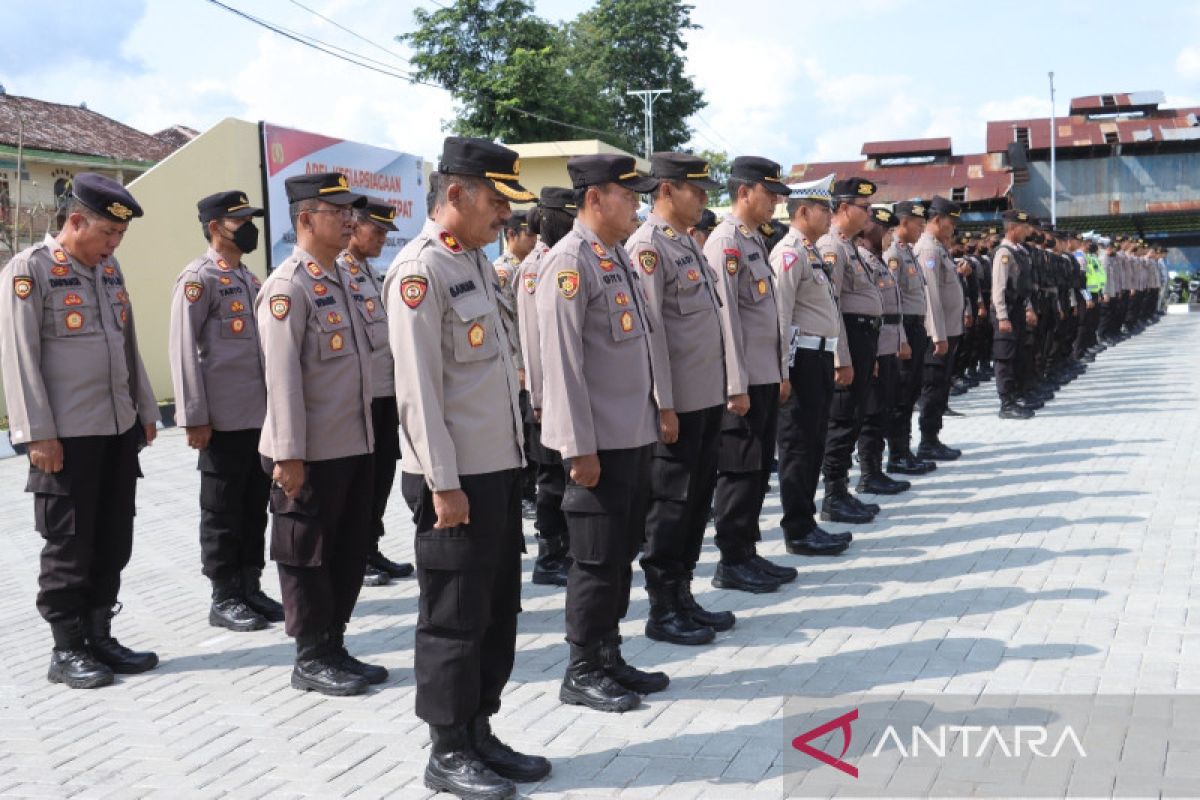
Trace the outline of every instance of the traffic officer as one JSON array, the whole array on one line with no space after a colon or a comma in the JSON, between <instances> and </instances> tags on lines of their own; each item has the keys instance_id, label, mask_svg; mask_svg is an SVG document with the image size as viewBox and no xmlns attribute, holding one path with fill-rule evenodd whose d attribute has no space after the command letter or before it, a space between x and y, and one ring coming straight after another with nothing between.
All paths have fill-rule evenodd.
<instances>
[{"instance_id":1,"label":"traffic officer","mask_svg":"<svg viewBox=\"0 0 1200 800\"><path fill-rule=\"evenodd\" d=\"M446 137L438 168L438 194L434 215L396 257L384 282L404 442L403 480L413 507L417 575L420 591L415 647L416 714L430 726L432 747L425 773L426 787L467 797L514 797L513 781L539 781L551 772L548 760L515 752L496 737L489 725L513 666L520 598L522 425L518 402L519 384L497 298L495 275L481 248L495 240L511 212L509 203L534 199L520 184L518 154L482 138Z\"/></svg>"},{"instance_id":2,"label":"traffic officer","mask_svg":"<svg viewBox=\"0 0 1200 800\"><path fill-rule=\"evenodd\" d=\"M288 635L295 638L297 651L291 682L292 687L337 696L365 693L368 684L386 681L387 670L353 659L344 647L344 633L360 591L372 537L371 518L373 477L372 348L363 315L352 309L362 295L362 285L336 266L353 232L353 210L364 206L367 199L350 191L346 177L339 173L314 173L286 178L285 185L296 243L293 253L270 274L257 296L255 311L264 357L268 408L258 449L271 476L270 509L273 514L270 553L279 573Z\"/></svg>"},{"instance_id":3,"label":"traffic officer","mask_svg":"<svg viewBox=\"0 0 1200 800\"><path fill-rule=\"evenodd\" d=\"M899 223L893 230L892 240L883 257L900 290L902 322L911 357L898 363L899 379L896 402L887 431L889 457L886 471L912 475L924 474L936 468L936 462L919 460L911 451L911 431L914 409L921 390L925 357L929 345L926 327L927 294L925 272L917 265L911 246L918 241L927 217L928 207L922 200L897 202L892 209Z\"/></svg>"},{"instance_id":4,"label":"traffic officer","mask_svg":"<svg viewBox=\"0 0 1200 800\"><path fill-rule=\"evenodd\" d=\"M242 263L242 257L258 248L259 231L252 218L263 216L263 209L251 206L245 193L237 189L211 194L197 202L198 216L210 244L205 254L186 265L177 280L172 298L169 334L169 355L176 408L176 423L185 429L188 446L199 451L200 489L200 551L203 574L213 582L209 624L237 631L257 630L284 619L283 606L263 593L260 582L264 561L264 543L270 478L262 471L257 450L266 408L266 391L258 330L252 312L261 281Z\"/></svg>"},{"instance_id":5,"label":"traffic officer","mask_svg":"<svg viewBox=\"0 0 1200 800\"><path fill-rule=\"evenodd\" d=\"M659 441L654 444L645 550L641 560L650 605L645 634L652 639L691 646L711 642L717 630L728 630L736 622L731 612L707 612L694 601L690 585L707 526L716 479L718 443L725 397L724 347L713 276L707 267L700 246L685 231L700 221L709 190L719 188L705 160L681 153L656 153L651 160L651 176L659 180L651 213L624 246L631 260L642 273L639 281L645 291L654 377L654 394L659 413Z\"/></svg>"},{"instance_id":6,"label":"traffic officer","mask_svg":"<svg viewBox=\"0 0 1200 800\"><path fill-rule=\"evenodd\" d=\"M659 181L638 174L633 157L606 154L574 157L567 161L578 209L573 229L546 255L536 298L541 347L543 442L562 454L569 478L562 505L568 524L572 559L566 594L566 637L570 646L570 657L559 695L562 702L619 713L639 705L639 695L664 690L669 682L665 673L644 673L623 662L618 626L628 609L632 561L643 544L650 490L651 445L658 439L659 419L654 403L646 305L640 282L620 242L635 231L638 194L652 191Z\"/></svg>"},{"instance_id":7,"label":"traffic officer","mask_svg":"<svg viewBox=\"0 0 1200 800\"><path fill-rule=\"evenodd\" d=\"M928 301L926 320L926 330L931 341L926 353L921 394L919 422L921 439L916 455L918 459L936 461L958 459L962 451L943 445L939 439L949 395L952 367L963 328L964 297L957 271L943 241L951 241L961 209L957 204L937 195L929 203L925 228L913 249L913 257L924 271Z\"/></svg>"},{"instance_id":8,"label":"traffic officer","mask_svg":"<svg viewBox=\"0 0 1200 800\"><path fill-rule=\"evenodd\" d=\"M519 266L532 250L537 240L536 234L531 231L527 211L514 211L504 225L504 251L493 263L497 288L497 297L509 339L508 346L516 368L521 389L519 399L523 419L529 419L529 398L519 332L518 308L516 298ZM522 475L522 490L523 504L531 513L535 513L536 495L536 465L529 452L529 424L526 420L524 429L526 453L526 463Z\"/></svg>"},{"instance_id":9,"label":"traffic officer","mask_svg":"<svg viewBox=\"0 0 1200 800\"><path fill-rule=\"evenodd\" d=\"M374 537L374 546L368 556L363 579L363 586L386 586L392 578L402 578L413 574L412 564L395 562L382 555L380 543L385 533L383 520L394 482L397 462L400 457L399 424L396 400L393 359L388 341L387 313L383 299L382 276L369 261L381 255L389 234L398 230L395 224L396 210L390 204L368 197L365 206L355 210L354 228L348 245L338 258L338 268L344 272L343 278L346 283L357 282L360 291L354 295L357 312L362 315L371 347L373 397L371 407L375 447L373 452L374 474L371 526Z\"/></svg>"},{"instance_id":10,"label":"traffic officer","mask_svg":"<svg viewBox=\"0 0 1200 800\"><path fill-rule=\"evenodd\" d=\"M545 256L573 227L575 211L574 192L570 188L549 186L542 188L537 206L529 213L529 225L539 240L518 268L516 296L523 362L526 366L526 384L529 394L529 405L524 409L527 435L526 453L536 466L536 491L534 525L537 532L538 550L531 576L533 584L566 586L570 562L567 525L561 506L567 480L561 455L542 443L541 432L542 378L538 321L535 293Z\"/></svg>"},{"instance_id":11,"label":"traffic officer","mask_svg":"<svg viewBox=\"0 0 1200 800\"><path fill-rule=\"evenodd\" d=\"M877 504L864 504L848 492L848 476L853 449L858 439L866 409L882 320L883 308L879 290L852 241L866 224L870 213L869 201L876 191L875 184L859 176L836 181L832 189L834 209L830 230L816 242L823 261L830 271L832 284L842 317L845 336L839 338L835 352L835 389L831 404L825 452L822 468L825 488L821 519L838 522L865 523L872 521L879 508Z\"/></svg>"},{"instance_id":12,"label":"traffic officer","mask_svg":"<svg viewBox=\"0 0 1200 800\"><path fill-rule=\"evenodd\" d=\"M758 226L772 220L776 206L791 192L781 180L779 164L756 156L741 156L733 160L727 185L732 210L716 227L704 246L704 254L717 280L725 344L726 409L722 420L714 507L716 543L722 554L712 581L715 587L758 593L772 592L797 576L796 569L777 565L757 555L756 544L761 538L759 521L773 463L781 389L782 348L772 269Z\"/></svg>"},{"instance_id":13,"label":"traffic officer","mask_svg":"<svg viewBox=\"0 0 1200 800\"><path fill-rule=\"evenodd\" d=\"M61 232L17 254L0 273L0 356L12 444L24 446L30 462L26 491L34 494L35 527L43 538L37 608L51 628L54 644L47 678L75 689L111 685L114 673L131 674L153 669L159 661L153 652L134 652L111 636L111 621L119 592L121 572L131 556L139 448L154 441L159 416L154 394L138 352L131 302L114 252L132 220L144 213L129 192L114 179L87 172L76 175L65 208L66 222Z\"/></svg>"},{"instance_id":14,"label":"traffic officer","mask_svg":"<svg viewBox=\"0 0 1200 800\"><path fill-rule=\"evenodd\" d=\"M891 478L883 470L883 455L885 431L893 409L899 381L898 362L912 357L904 331L901 312L901 297L896 277L882 262L884 234L899 222L890 208L876 205L871 207L866 225L854 242L858 254L878 289L882 305L882 323L879 333L874 367L870 379L864 417L857 444L861 475L857 488L858 493L896 495L910 488L911 482Z\"/></svg>"},{"instance_id":15,"label":"traffic officer","mask_svg":"<svg viewBox=\"0 0 1200 800\"><path fill-rule=\"evenodd\" d=\"M999 417L1006 419L1029 419L1034 411L1018 400L1017 369L1018 350L1026 324L1036 325L1037 320L1032 299L1032 265L1023 243L1032 230L1030 215L1020 210L1012 209L1003 213L1004 237L993 254L991 293L991 319L993 327L993 357L997 390L1001 403Z\"/></svg>"},{"instance_id":16,"label":"traffic officer","mask_svg":"<svg viewBox=\"0 0 1200 800\"><path fill-rule=\"evenodd\" d=\"M845 551L853 537L848 533L831 534L818 526L816 519L815 497L825 446L829 411L834 389L834 352L845 331L826 269L815 244L830 229L833 175L818 180L789 186L787 208L792 225L769 255L776 282L780 336L787 345L781 352L781 368L788 397L780 406L778 432L778 470L784 540L788 553L813 556L834 555Z\"/></svg>"}]
</instances>

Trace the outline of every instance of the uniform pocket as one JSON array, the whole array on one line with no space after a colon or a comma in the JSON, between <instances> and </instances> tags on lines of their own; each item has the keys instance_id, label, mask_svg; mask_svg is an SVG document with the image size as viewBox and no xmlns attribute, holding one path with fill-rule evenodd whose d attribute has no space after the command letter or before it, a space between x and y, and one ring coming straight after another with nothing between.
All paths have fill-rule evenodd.
<instances>
[{"instance_id":1,"label":"uniform pocket","mask_svg":"<svg viewBox=\"0 0 1200 800\"><path fill-rule=\"evenodd\" d=\"M220 319L220 337L223 339L247 339L252 338L253 334L252 327L252 322L248 314L244 314Z\"/></svg>"},{"instance_id":2,"label":"uniform pocket","mask_svg":"<svg viewBox=\"0 0 1200 800\"><path fill-rule=\"evenodd\" d=\"M270 558L279 564L296 567L316 567L322 565L324 537L322 528L317 518L296 514L277 514L273 515L270 548Z\"/></svg>"},{"instance_id":3,"label":"uniform pocket","mask_svg":"<svg viewBox=\"0 0 1200 800\"><path fill-rule=\"evenodd\" d=\"M34 493L35 529L45 538L71 536L75 534L75 511L74 502L70 496L70 478L66 472L48 473L31 467L24 491Z\"/></svg>"},{"instance_id":4,"label":"uniform pocket","mask_svg":"<svg viewBox=\"0 0 1200 800\"><path fill-rule=\"evenodd\" d=\"M96 332L98 325L97 316L100 310L94 306L59 308L54 313L56 336L61 337L67 337L92 334Z\"/></svg>"},{"instance_id":5,"label":"uniform pocket","mask_svg":"<svg viewBox=\"0 0 1200 800\"><path fill-rule=\"evenodd\" d=\"M484 292L474 291L460 296L451 301L453 310L452 329L455 359L460 362L467 363L495 358L499 352L497 337L489 324L488 314L496 308Z\"/></svg>"},{"instance_id":6,"label":"uniform pocket","mask_svg":"<svg viewBox=\"0 0 1200 800\"><path fill-rule=\"evenodd\" d=\"M457 526L450 529L434 529L416 533L414 550L417 564L421 569L459 571L476 570L492 567L481 557L482 549L472 538L469 526Z\"/></svg>"},{"instance_id":7,"label":"uniform pocket","mask_svg":"<svg viewBox=\"0 0 1200 800\"><path fill-rule=\"evenodd\" d=\"M713 305L703 282L689 283L680 285L676 295L676 301L680 315L689 315L709 309Z\"/></svg>"}]
</instances>

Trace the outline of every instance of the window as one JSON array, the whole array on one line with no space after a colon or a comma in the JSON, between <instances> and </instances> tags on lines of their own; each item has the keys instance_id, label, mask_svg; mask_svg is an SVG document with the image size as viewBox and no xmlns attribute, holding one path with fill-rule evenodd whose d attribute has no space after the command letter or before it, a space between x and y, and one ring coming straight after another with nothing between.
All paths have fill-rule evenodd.
<instances>
[{"instance_id":1,"label":"window","mask_svg":"<svg viewBox=\"0 0 1200 800\"><path fill-rule=\"evenodd\" d=\"M951 200L956 203L962 203L966 201L967 191L967 187L953 187L951 194Z\"/></svg>"}]
</instances>

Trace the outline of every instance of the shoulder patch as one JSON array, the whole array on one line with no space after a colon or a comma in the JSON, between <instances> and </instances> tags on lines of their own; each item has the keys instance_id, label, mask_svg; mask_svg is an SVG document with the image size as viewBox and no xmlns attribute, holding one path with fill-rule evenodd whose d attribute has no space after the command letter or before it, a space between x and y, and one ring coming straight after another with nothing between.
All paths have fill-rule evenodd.
<instances>
[{"instance_id":1,"label":"shoulder patch","mask_svg":"<svg viewBox=\"0 0 1200 800\"><path fill-rule=\"evenodd\" d=\"M13 285L14 293L18 298L23 300L29 297L32 292L33 286L33 282L31 278L26 276L16 276L13 280Z\"/></svg>"},{"instance_id":2,"label":"shoulder patch","mask_svg":"<svg viewBox=\"0 0 1200 800\"><path fill-rule=\"evenodd\" d=\"M739 250L731 248L723 249L725 268L727 273L731 275L737 274L739 268L740 254Z\"/></svg>"},{"instance_id":3,"label":"shoulder patch","mask_svg":"<svg viewBox=\"0 0 1200 800\"><path fill-rule=\"evenodd\" d=\"M1002 255L1001 258L1001 264L1004 265L1008 265L1010 262L1010 257L1007 255Z\"/></svg>"},{"instance_id":4,"label":"shoulder patch","mask_svg":"<svg viewBox=\"0 0 1200 800\"><path fill-rule=\"evenodd\" d=\"M278 320L284 320L287 316L290 310L291 299L286 295L276 295L271 297L269 305L272 316Z\"/></svg>"},{"instance_id":5,"label":"shoulder patch","mask_svg":"<svg viewBox=\"0 0 1200 800\"><path fill-rule=\"evenodd\" d=\"M198 282L186 282L184 288L184 297L191 303L195 303L202 297L204 289L202 284Z\"/></svg>"},{"instance_id":6,"label":"shoulder patch","mask_svg":"<svg viewBox=\"0 0 1200 800\"><path fill-rule=\"evenodd\" d=\"M781 256L782 269L785 273L789 271L798 259L797 255L794 252L786 251Z\"/></svg>"},{"instance_id":7,"label":"shoulder patch","mask_svg":"<svg viewBox=\"0 0 1200 800\"><path fill-rule=\"evenodd\" d=\"M643 250L638 252L638 260L641 267L647 275L652 275L657 266L658 260L658 254L652 250Z\"/></svg>"},{"instance_id":8,"label":"shoulder patch","mask_svg":"<svg viewBox=\"0 0 1200 800\"><path fill-rule=\"evenodd\" d=\"M525 290L530 294L534 293L536 289L536 273L532 271L528 271L523 274L523 282Z\"/></svg>"},{"instance_id":9,"label":"shoulder patch","mask_svg":"<svg viewBox=\"0 0 1200 800\"><path fill-rule=\"evenodd\" d=\"M578 271L573 270L560 270L556 275L556 284L561 295L566 299L570 300L574 298L578 292L580 280Z\"/></svg>"},{"instance_id":10,"label":"shoulder patch","mask_svg":"<svg viewBox=\"0 0 1200 800\"><path fill-rule=\"evenodd\" d=\"M416 309L421 303L426 295L428 287L428 281L426 277L418 275L406 276L401 280L400 291L403 302L411 309Z\"/></svg>"},{"instance_id":11,"label":"shoulder patch","mask_svg":"<svg viewBox=\"0 0 1200 800\"><path fill-rule=\"evenodd\" d=\"M448 231L443 231L439 234L439 238L443 245L451 252L456 254L461 253L463 249L457 238Z\"/></svg>"}]
</instances>

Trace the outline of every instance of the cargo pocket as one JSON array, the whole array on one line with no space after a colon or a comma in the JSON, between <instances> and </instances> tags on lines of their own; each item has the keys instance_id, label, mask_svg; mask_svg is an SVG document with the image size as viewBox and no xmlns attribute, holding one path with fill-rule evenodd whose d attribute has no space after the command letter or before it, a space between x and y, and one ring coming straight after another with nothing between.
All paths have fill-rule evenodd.
<instances>
[{"instance_id":1,"label":"cargo pocket","mask_svg":"<svg viewBox=\"0 0 1200 800\"><path fill-rule=\"evenodd\" d=\"M762 469L762 443L754 433L748 415L740 417L727 411L722 418L718 462L718 470L722 472L738 473L755 472Z\"/></svg>"},{"instance_id":2,"label":"cargo pocket","mask_svg":"<svg viewBox=\"0 0 1200 800\"><path fill-rule=\"evenodd\" d=\"M485 569L494 565L484 563L482 549L474 543L469 526L460 525L450 529L433 529L417 532L414 549L417 564L421 569L460 571Z\"/></svg>"},{"instance_id":3,"label":"cargo pocket","mask_svg":"<svg viewBox=\"0 0 1200 800\"><path fill-rule=\"evenodd\" d=\"M49 473L31 468L24 491L34 493L35 529L45 538L71 536L75 535L75 510L74 503L70 496L70 478L65 472Z\"/></svg>"},{"instance_id":4,"label":"cargo pocket","mask_svg":"<svg viewBox=\"0 0 1200 800\"><path fill-rule=\"evenodd\" d=\"M994 336L992 358L999 360L1010 360L1017 357L1018 344L1016 336L1012 334L998 334Z\"/></svg>"},{"instance_id":5,"label":"cargo pocket","mask_svg":"<svg viewBox=\"0 0 1200 800\"><path fill-rule=\"evenodd\" d=\"M281 488L272 484L270 492L270 509L273 515L270 548L270 558L279 564L296 567L312 567L321 566L323 561L324 530L317 514L316 505L306 472L306 484L296 498L288 498Z\"/></svg>"},{"instance_id":6,"label":"cargo pocket","mask_svg":"<svg viewBox=\"0 0 1200 800\"><path fill-rule=\"evenodd\" d=\"M596 565L610 564L623 555L617 552L611 530L612 525L617 516L614 504L603 502L599 489L590 489L574 484L568 484L564 492L561 509L567 517L569 525L569 549L572 557L581 564Z\"/></svg>"}]
</instances>

